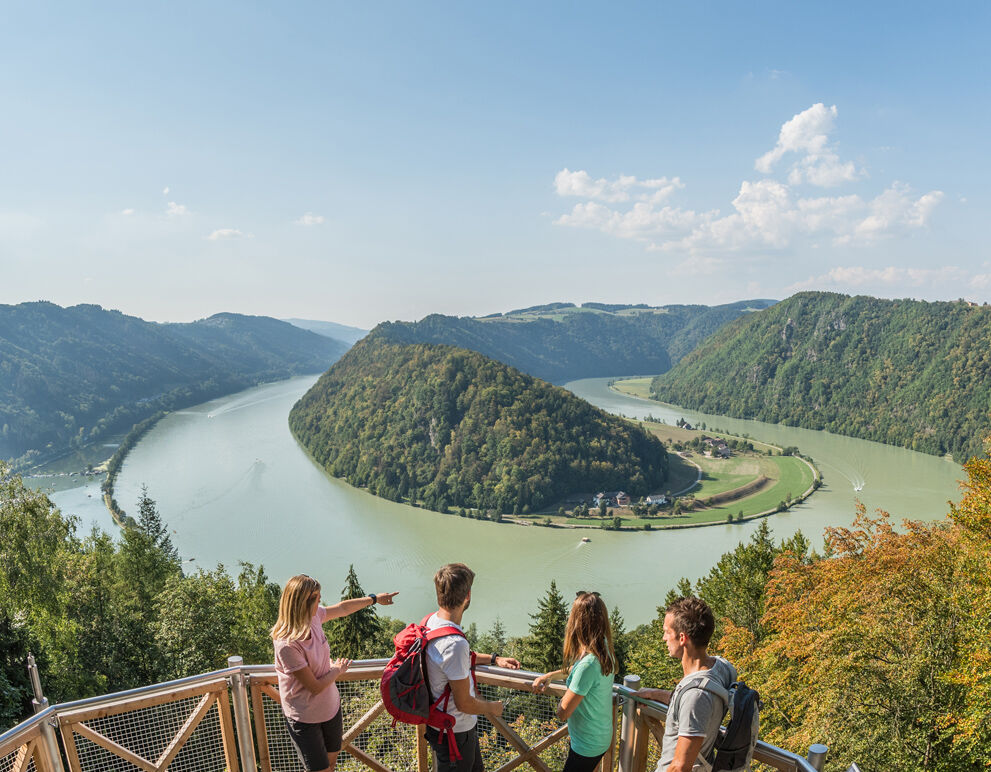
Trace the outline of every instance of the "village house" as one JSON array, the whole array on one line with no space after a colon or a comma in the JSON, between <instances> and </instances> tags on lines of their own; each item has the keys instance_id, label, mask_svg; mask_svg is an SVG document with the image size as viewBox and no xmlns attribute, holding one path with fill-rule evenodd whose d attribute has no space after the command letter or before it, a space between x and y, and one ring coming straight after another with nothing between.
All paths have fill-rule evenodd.
<instances>
[{"instance_id":1,"label":"village house","mask_svg":"<svg viewBox=\"0 0 991 772\"><path fill-rule=\"evenodd\" d=\"M629 506L631 502L630 496L626 493L622 491L612 491L608 492L599 492L593 498L593 506L600 506L603 501L609 506Z\"/></svg>"}]
</instances>

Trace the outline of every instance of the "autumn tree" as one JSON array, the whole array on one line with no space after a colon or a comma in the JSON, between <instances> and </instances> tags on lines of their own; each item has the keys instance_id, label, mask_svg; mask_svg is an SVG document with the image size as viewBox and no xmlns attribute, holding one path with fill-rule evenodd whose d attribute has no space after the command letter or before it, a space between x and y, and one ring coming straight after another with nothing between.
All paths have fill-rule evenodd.
<instances>
[{"instance_id":1,"label":"autumn tree","mask_svg":"<svg viewBox=\"0 0 991 772\"><path fill-rule=\"evenodd\" d=\"M720 646L763 697L762 736L768 741L794 749L825 741L830 746L831 768L844 770L851 762L891 771L971 769L974 759L955 742L948 720L963 697L963 689L948 678L960 658L960 608L953 599L959 575L960 532L945 522L933 524L905 522L901 533L896 532L885 512L869 518L861 505L852 528L827 529L827 559L810 561L791 550L777 556L767 584L764 614L756 631L728 620Z\"/></svg>"}]
</instances>

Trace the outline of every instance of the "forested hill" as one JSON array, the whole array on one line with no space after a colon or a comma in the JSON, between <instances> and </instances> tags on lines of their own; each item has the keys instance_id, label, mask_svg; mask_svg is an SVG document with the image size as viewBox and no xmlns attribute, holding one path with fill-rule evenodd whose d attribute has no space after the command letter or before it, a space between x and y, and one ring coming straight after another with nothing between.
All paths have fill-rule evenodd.
<instances>
[{"instance_id":1,"label":"forested hill","mask_svg":"<svg viewBox=\"0 0 991 772\"><path fill-rule=\"evenodd\" d=\"M702 411L830 431L936 454L952 453L959 462L982 452L982 441L991 429L991 308L971 306L963 302L926 302L804 292L725 327L651 385L658 399Z\"/></svg>"},{"instance_id":2,"label":"forested hill","mask_svg":"<svg viewBox=\"0 0 991 772\"><path fill-rule=\"evenodd\" d=\"M662 373L724 324L750 311L765 308L775 301L751 300L713 307L680 305L657 307L586 303L581 308L569 303L556 303L480 318L431 315L418 322L396 322L380 324L369 334L373 337L404 343L441 343L477 351L537 377L556 383L583 377Z\"/></svg>"},{"instance_id":3,"label":"forested hill","mask_svg":"<svg viewBox=\"0 0 991 772\"><path fill-rule=\"evenodd\" d=\"M324 370L347 350L345 344L271 318L224 313L188 324L157 324L89 304L63 308L46 301L16 305L0 305L0 458L33 457L89 442L109 431L127 431L133 423L158 411L193 404L269 380Z\"/></svg>"},{"instance_id":4,"label":"forested hill","mask_svg":"<svg viewBox=\"0 0 991 772\"><path fill-rule=\"evenodd\" d=\"M637 426L603 412L566 391L475 352L444 345L391 343L379 337L361 340L314 385L291 410L288 424L297 438L329 473L388 499L419 501L426 507L444 512L449 507L466 507L501 513L537 510L570 493L623 489L636 496L658 489L666 479L667 457L662 443Z\"/></svg>"}]
</instances>

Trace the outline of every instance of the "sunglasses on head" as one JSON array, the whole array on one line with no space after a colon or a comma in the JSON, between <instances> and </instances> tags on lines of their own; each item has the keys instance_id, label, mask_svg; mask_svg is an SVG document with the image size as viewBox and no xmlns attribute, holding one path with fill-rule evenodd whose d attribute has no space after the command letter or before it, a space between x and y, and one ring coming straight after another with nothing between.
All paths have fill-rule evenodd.
<instances>
[{"instance_id":1,"label":"sunglasses on head","mask_svg":"<svg viewBox=\"0 0 991 772\"><path fill-rule=\"evenodd\" d=\"M597 598L601 598L600 592L594 591L589 591L581 590L576 593L576 599L589 594L594 596Z\"/></svg>"}]
</instances>

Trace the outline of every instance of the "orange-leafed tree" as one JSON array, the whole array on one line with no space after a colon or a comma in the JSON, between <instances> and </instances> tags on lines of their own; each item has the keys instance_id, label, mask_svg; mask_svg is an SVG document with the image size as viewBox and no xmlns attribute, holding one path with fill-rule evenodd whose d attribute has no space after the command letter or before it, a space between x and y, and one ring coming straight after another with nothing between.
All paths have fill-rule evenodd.
<instances>
[{"instance_id":1,"label":"orange-leafed tree","mask_svg":"<svg viewBox=\"0 0 991 772\"><path fill-rule=\"evenodd\" d=\"M786 552L777 558L767 585L763 640L757 641L749 630L728 623L720 645L764 696L762 738L797 750L819 741L830 746L830 768L844 769L855 760L864 770L959 770L977 768L973 750L955 742L952 721L964 702L964 687L951 676L960 665L963 609L960 604L962 530L947 520L936 523L905 522L897 533L885 512L872 519L861 506L852 527L827 529L827 557L810 563Z\"/></svg>"}]
</instances>

